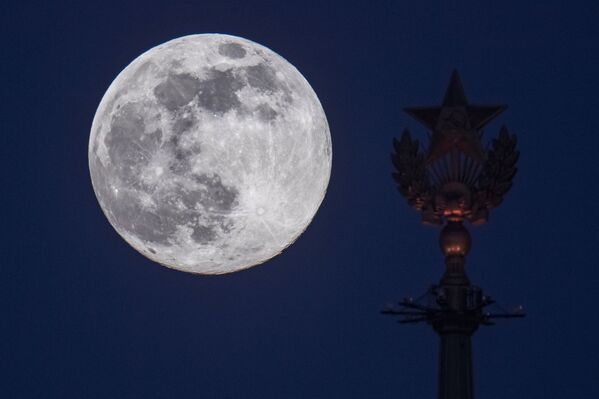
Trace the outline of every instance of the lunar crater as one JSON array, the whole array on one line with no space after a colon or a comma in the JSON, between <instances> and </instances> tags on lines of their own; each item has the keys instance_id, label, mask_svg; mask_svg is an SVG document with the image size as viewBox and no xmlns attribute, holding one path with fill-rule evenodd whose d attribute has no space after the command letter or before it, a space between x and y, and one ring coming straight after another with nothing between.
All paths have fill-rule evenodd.
<instances>
[{"instance_id":1,"label":"lunar crater","mask_svg":"<svg viewBox=\"0 0 599 399\"><path fill-rule=\"evenodd\" d=\"M246 51L242 45L238 43L230 42L228 43L223 43L219 45L218 50L219 54L223 55L230 58L237 59L243 58L246 54Z\"/></svg>"}]
</instances>

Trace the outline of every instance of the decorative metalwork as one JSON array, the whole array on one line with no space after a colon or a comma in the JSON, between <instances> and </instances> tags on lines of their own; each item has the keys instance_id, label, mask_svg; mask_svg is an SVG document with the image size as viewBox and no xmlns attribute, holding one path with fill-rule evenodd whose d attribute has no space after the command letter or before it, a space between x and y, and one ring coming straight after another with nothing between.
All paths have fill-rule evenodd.
<instances>
[{"instance_id":1,"label":"decorative metalwork","mask_svg":"<svg viewBox=\"0 0 599 399\"><path fill-rule=\"evenodd\" d=\"M394 153L390 156L397 171L392 174L400 192L404 196L411 207L422 213L423 223L443 224L445 220L467 220L474 224L482 224L488 220L489 211L500 204L512 185L512 180L516 173L516 165L519 155L516 146L516 136L510 134L505 126L501 128L499 135L492 143L492 147L485 151L481 143L482 127L508 107L503 105L487 106L474 106L468 104L458 74L454 72L442 106L432 107L406 108L406 112L425 125L429 130L430 145L426 151L421 149L419 141L413 139L409 130L405 129L400 140L393 139Z\"/></svg>"},{"instance_id":2,"label":"decorative metalwork","mask_svg":"<svg viewBox=\"0 0 599 399\"><path fill-rule=\"evenodd\" d=\"M440 248L445 258L446 270L439 284L433 285L418 299L407 298L392 306L387 307L382 313L400 317L399 323L427 322L439 334L441 345L439 364L439 399L471 399L473 394L471 348L471 335L482 325L493 325L496 319L525 317L522 306L510 311L503 309L479 287L471 285L465 271L465 258L471 247L471 237L464 223L475 225L487 222L490 210L500 205L512 185L519 155L516 136L510 134L504 125L497 136L486 149L482 143L482 128L507 108L503 105L469 105L458 74L454 71L442 104L438 107L405 108L406 112L426 126L429 132L428 148L423 148L406 128L400 140L394 139L391 159L396 171L392 174L399 191L411 207L420 212L424 223L444 226L439 237Z\"/></svg>"},{"instance_id":3,"label":"decorative metalwork","mask_svg":"<svg viewBox=\"0 0 599 399\"><path fill-rule=\"evenodd\" d=\"M402 324L425 322L433 326L440 323L447 323L449 318L453 318L454 314L448 304L447 293L443 286L437 285L433 285L420 297L415 299L411 297L405 298L396 305L392 304L388 305L381 313L386 315L401 316L398 322ZM475 286L471 286L466 288L466 303L464 315L463 317L469 320L471 324L490 326L494 325L496 319L517 318L526 316L521 305L512 310L507 310L497 304L495 300L489 296L484 294L481 288ZM488 309L492 306L497 307L492 311Z\"/></svg>"}]
</instances>

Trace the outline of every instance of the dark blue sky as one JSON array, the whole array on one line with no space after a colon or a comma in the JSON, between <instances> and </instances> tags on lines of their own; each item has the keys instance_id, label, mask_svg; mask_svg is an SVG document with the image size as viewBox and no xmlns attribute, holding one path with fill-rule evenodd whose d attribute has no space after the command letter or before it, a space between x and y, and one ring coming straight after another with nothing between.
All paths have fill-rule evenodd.
<instances>
[{"instance_id":1,"label":"dark blue sky","mask_svg":"<svg viewBox=\"0 0 599 399\"><path fill-rule=\"evenodd\" d=\"M477 1L262 2L221 0L210 2L86 2L10 2L2 6L1 177L2 240L1 259L0 390L5 398L433 398L436 394L437 338L427 326L401 326L377 313L386 302L421 293L444 271L435 228L420 225L418 215L403 202L390 177L391 140L406 126L423 138L424 130L400 110L404 106L438 104L454 67L458 67L470 102L508 103L510 108L486 129L485 138L495 136L502 122L518 135L521 157L515 185L502 206L491 214L491 223L475 230L467 269L472 280L506 305L525 304L529 317L481 329L474 337L475 386L477 398L507 398L599 397L599 317L598 212L599 82L599 7L595 1ZM232 275L205 277L176 272L152 263L130 248L113 230L99 208L89 180L86 146L95 109L111 81L132 59L153 46L184 34L218 32L242 36L268 46L296 66L315 89L327 114L333 141L333 169L328 193L310 228L283 254L261 266Z\"/></svg>"}]
</instances>

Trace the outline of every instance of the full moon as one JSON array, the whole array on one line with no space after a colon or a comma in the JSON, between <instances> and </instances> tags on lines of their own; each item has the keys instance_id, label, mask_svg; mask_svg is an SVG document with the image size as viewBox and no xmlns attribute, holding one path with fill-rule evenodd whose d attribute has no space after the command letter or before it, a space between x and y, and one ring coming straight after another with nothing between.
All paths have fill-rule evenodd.
<instances>
[{"instance_id":1,"label":"full moon","mask_svg":"<svg viewBox=\"0 0 599 399\"><path fill-rule=\"evenodd\" d=\"M201 34L178 38L153 48L138 57L117 76L101 100L92 124L88 153L91 178L96 197L109 222L124 240L146 257L168 267L192 273L217 274L233 272L262 263L278 254L297 239L308 226L323 200L330 177L332 154L330 133L323 109L314 91L296 68L272 50L246 39L222 34Z\"/></svg>"}]
</instances>

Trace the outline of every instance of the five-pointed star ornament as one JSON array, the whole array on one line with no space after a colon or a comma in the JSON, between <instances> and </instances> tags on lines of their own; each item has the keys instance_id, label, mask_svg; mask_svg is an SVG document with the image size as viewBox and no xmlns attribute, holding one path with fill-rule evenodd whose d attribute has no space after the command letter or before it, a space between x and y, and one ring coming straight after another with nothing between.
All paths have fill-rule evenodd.
<instances>
[{"instance_id":1,"label":"five-pointed star ornament","mask_svg":"<svg viewBox=\"0 0 599 399\"><path fill-rule=\"evenodd\" d=\"M484 157L484 151L480 138L480 129L508 107L504 105L469 105L458 73L454 70L441 107L415 107L405 108L404 111L428 128L432 135L426 159L427 163L431 163L447 154L455 148L476 161L482 161Z\"/></svg>"}]
</instances>

